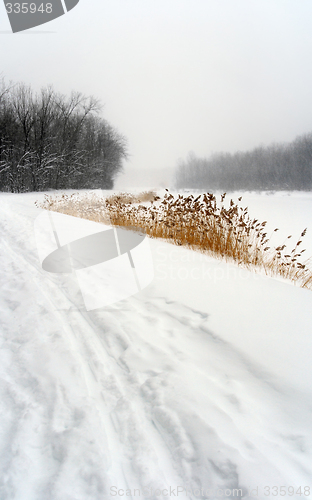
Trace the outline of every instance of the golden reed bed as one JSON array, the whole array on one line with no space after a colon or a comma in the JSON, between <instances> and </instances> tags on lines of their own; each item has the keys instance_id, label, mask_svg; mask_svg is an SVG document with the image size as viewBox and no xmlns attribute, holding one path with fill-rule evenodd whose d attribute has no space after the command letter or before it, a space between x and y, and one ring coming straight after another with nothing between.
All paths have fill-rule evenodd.
<instances>
[{"instance_id":1,"label":"golden reed bed","mask_svg":"<svg viewBox=\"0 0 312 500\"><path fill-rule=\"evenodd\" d=\"M269 236L266 231L267 221L261 222L256 219L251 219L248 214L248 209L240 206L241 196L236 203L231 199L225 208L225 192L218 203L214 194L208 193L197 196L179 194L175 196L167 190L162 200L154 191L143 192L138 195L123 193L105 198L96 193L76 193L71 195L47 196L42 204L36 204L42 208L103 223L144 231L149 237L162 238L174 244L200 251L217 258L222 258L249 269L262 269L267 275L280 276L290 280L305 288L312 289L311 259L303 261L302 239L306 233L306 228L302 232L300 237L291 250L287 251L286 241L293 237L289 235L281 245L274 247L269 244L273 233ZM278 231L277 227L273 232Z\"/></svg>"}]
</instances>

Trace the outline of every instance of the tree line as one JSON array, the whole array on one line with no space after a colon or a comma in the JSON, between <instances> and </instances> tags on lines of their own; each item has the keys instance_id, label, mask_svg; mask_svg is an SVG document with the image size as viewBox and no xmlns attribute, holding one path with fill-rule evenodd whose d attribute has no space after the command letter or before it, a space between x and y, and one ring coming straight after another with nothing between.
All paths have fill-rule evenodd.
<instances>
[{"instance_id":1,"label":"tree line","mask_svg":"<svg viewBox=\"0 0 312 500\"><path fill-rule=\"evenodd\" d=\"M102 107L99 101L91 96L86 96L78 92L73 92L67 97L57 92L50 86L43 88L37 94L26 84L8 84L2 79L0 83L0 190L13 192L42 191L48 189L112 188L116 176L122 169L122 161L127 158L127 147L125 138L104 119L99 115Z\"/></svg>"},{"instance_id":2,"label":"tree line","mask_svg":"<svg viewBox=\"0 0 312 500\"><path fill-rule=\"evenodd\" d=\"M177 188L188 188L229 191L234 190L312 190L312 132L298 137L292 143L276 144L261 146L247 152L225 153L214 154L209 158L198 158L191 152L185 160L179 160L175 172L175 182Z\"/></svg>"}]
</instances>

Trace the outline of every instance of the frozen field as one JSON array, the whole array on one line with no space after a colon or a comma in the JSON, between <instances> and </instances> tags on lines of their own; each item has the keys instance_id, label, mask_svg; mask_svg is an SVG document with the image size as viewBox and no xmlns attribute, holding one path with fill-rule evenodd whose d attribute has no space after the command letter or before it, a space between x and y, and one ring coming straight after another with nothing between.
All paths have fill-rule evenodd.
<instances>
[{"instance_id":1,"label":"frozen field","mask_svg":"<svg viewBox=\"0 0 312 500\"><path fill-rule=\"evenodd\" d=\"M0 470L0 500L103 500L122 497L150 499L175 497L189 499L243 498L247 500L271 498L312 498L312 292L279 280L257 275L236 267L160 241L150 240L155 276L151 284L139 293L107 307L86 312L76 276L51 274L42 270L38 257L33 223L40 212L33 204L44 194L0 195ZM276 244L291 234L296 238L308 226L304 246L307 257L312 255L312 193L261 195L246 193L241 204L249 207L251 216L268 221L269 230L279 227Z\"/></svg>"}]
</instances>

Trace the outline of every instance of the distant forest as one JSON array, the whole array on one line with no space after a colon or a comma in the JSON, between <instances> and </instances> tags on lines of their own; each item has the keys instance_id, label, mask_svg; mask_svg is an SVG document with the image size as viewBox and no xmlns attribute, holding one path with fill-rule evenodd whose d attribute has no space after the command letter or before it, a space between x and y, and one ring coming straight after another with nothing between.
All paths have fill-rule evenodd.
<instances>
[{"instance_id":1,"label":"distant forest","mask_svg":"<svg viewBox=\"0 0 312 500\"><path fill-rule=\"evenodd\" d=\"M67 97L54 91L52 87L43 88L39 93L34 93L30 87L23 84L6 84L3 79L0 83L0 190L14 192L40 191L50 189L107 188L112 188L116 176L122 169L122 162L127 156L126 139L105 120L99 116L102 105L93 97L88 97L76 92Z\"/></svg>"},{"instance_id":2,"label":"distant forest","mask_svg":"<svg viewBox=\"0 0 312 500\"><path fill-rule=\"evenodd\" d=\"M266 147L261 146L247 152L225 153L214 154L209 158L197 158L194 153L190 153L186 160L179 160L175 174L175 183L177 188L187 188L206 189L207 191L218 190L228 191L233 190L312 190L312 133L297 137L293 142L285 144L273 144Z\"/></svg>"}]
</instances>

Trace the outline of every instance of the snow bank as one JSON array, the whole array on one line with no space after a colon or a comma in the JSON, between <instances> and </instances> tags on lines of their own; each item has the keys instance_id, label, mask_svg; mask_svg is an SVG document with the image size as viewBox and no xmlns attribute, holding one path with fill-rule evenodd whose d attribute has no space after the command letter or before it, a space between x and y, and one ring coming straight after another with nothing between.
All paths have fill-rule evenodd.
<instances>
[{"instance_id":1,"label":"snow bank","mask_svg":"<svg viewBox=\"0 0 312 500\"><path fill-rule=\"evenodd\" d=\"M288 496L309 498L312 473L312 389L311 292L278 280L267 278L159 241L150 241L156 278L146 289L128 299L94 311L86 312L75 275L53 275L41 270L36 248L33 226L38 211L32 204L40 195L0 195L0 255L1 273L0 306L1 337L0 344L0 429L0 498L22 500L90 500L118 498L166 498L174 496L181 498L282 498L285 485ZM298 215L306 203L298 198ZM295 222L302 229L301 218L297 217Z\"/></svg>"}]
</instances>

